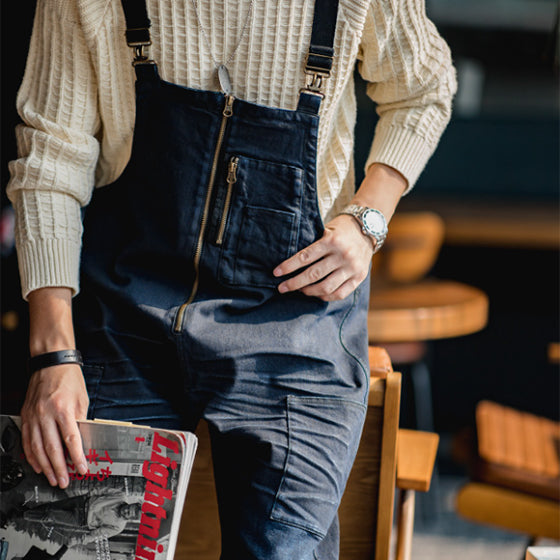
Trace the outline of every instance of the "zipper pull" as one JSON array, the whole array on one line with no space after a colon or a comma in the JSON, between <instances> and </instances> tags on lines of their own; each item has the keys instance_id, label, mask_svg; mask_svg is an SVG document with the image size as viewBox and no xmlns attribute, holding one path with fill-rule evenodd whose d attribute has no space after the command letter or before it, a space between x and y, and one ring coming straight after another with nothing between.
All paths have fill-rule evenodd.
<instances>
[{"instance_id":1,"label":"zipper pull","mask_svg":"<svg viewBox=\"0 0 560 560\"><path fill-rule=\"evenodd\" d=\"M232 157L229 162L227 179L226 180L228 184L232 184L236 182L237 180L236 171L237 173L238 162L239 158L237 157Z\"/></svg>"},{"instance_id":2,"label":"zipper pull","mask_svg":"<svg viewBox=\"0 0 560 560\"><path fill-rule=\"evenodd\" d=\"M226 95L226 103L223 112L223 116L227 118L227 117L231 117L233 114L233 108L234 96L230 94Z\"/></svg>"},{"instance_id":3,"label":"zipper pull","mask_svg":"<svg viewBox=\"0 0 560 560\"><path fill-rule=\"evenodd\" d=\"M237 156L233 156L229 161L228 166L228 171L226 179L227 187L223 210L215 243L219 246L223 243L226 226L231 204L234 185L237 181L237 171L239 158Z\"/></svg>"}]
</instances>

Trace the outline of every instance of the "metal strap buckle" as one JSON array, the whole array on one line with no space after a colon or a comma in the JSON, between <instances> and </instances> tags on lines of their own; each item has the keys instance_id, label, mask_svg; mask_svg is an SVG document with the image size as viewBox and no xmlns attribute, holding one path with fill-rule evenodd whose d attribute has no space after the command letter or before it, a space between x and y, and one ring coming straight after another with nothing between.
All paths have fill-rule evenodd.
<instances>
[{"instance_id":1,"label":"metal strap buckle","mask_svg":"<svg viewBox=\"0 0 560 560\"><path fill-rule=\"evenodd\" d=\"M329 73L313 71L309 71L306 69L304 73L311 77L306 84L306 86L299 91L304 92L309 94L318 96L324 99L325 95L323 92L324 85L324 81L329 77Z\"/></svg>"},{"instance_id":2,"label":"metal strap buckle","mask_svg":"<svg viewBox=\"0 0 560 560\"><path fill-rule=\"evenodd\" d=\"M134 66L141 64L154 64L153 60L149 59L148 55L143 50L152 44L149 34L149 28L129 28L126 33L128 46L134 50L134 58L132 64ZM129 40L129 34L134 37L136 35L137 40Z\"/></svg>"},{"instance_id":3,"label":"metal strap buckle","mask_svg":"<svg viewBox=\"0 0 560 560\"><path fill-rule=\"evenodd\" d=\"M144 53L144 48L151 44L151 42L146 44L138 44L133 47L135 55L134 60L133 58L132 65L135 66L145 64L156 64L153 60L149 58L147 54Z\"/></svg>"},{"instance_id":4,"label":"metal strap buckle","mask_svg":"<svg viewBox=\"0 0 560 560\"><path fill-rule=\"evenodd\" d=\"M316 66L309 66L309 53L306 58L306 65L304 71L306 75L310 76L303 91L324 97L323 90L325 80L330 77L330 71ZM328 56L319 54L313 53L313 57L333 58Z\"/></svg>"}]
</instances>

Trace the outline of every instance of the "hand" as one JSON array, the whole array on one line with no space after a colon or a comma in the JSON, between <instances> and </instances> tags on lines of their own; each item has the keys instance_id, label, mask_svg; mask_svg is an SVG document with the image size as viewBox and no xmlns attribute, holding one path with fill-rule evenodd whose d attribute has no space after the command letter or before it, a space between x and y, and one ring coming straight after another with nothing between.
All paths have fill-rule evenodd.
<instances>
[{"instance_id":1,"label":"hand","mask_svg":"<svg viewBox=\"0 0 560 560\"><path fill-rule=\"evenodd\" d=\"M354 217L347 215L339 215L327 224L323 235L320 239L281 263L272 273L276 276L282 276L303 269L299 274L281 283L277 289L282 293L298 290L309 296L314 296L326 301L340 300L350 295L367 276L373 253L373 244L371 239L364 235Z\"/></svg>"},{"instance_id":2,"label":"hand","mask_svg":"<svg viewBox=\"0 0 560 560\"><path fill-rule=\"evenodd\" d=\"M76 364L64 364L43 369L34 373L29 384L24 404L21 411L22 425L22 444L28 462L37 473L43 472L47 477L51 485L64 488L69 484L68 471L64 453L64 446L68 449L70 459L80 474L85 474L88 470L83 450L77 420L86 418L89 399L80 366Z\"/></svg>"}]
</instances>

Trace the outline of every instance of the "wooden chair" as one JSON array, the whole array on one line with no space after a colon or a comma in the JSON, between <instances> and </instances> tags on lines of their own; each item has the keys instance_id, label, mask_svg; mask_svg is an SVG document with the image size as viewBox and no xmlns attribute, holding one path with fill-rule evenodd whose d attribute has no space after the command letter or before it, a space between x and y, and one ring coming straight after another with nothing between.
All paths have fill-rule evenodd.
<instances>
[{"instance_id":1,"label":"wooden chair","mask_svg":"<svg viewBox=\"0 0 560 560\"><path fill-rule=\"evenodd\" d=\"M372 272L374 282L381 282L390 284L399 283L412 283L418 281L425 276L435 263L444 240L445 228L442 218L433 212L415 212L405 213L397 212L389 224L389 233L382 250L373 257Z\"/></svg>"},{"instance_id":2,"label":"wooden chair","mask_svg":"<svg viewBox=\"0 0 560 560\"><path fill-rule=\"evenodd\" d=\"M548 346L548 353L547 351L549 362L555 364L560 364L560 343L556 342L551 342Z\"/></svg>"},{"instance_id":3,"label":"wooden chair","mask_svg":"<svg viewBox=\"0 0 560 560\"><path fill-rule=\"evenodd\" d=\"M366 421L358 453L339 512L341 528L341 560L389 560L395 486L400 488L397 542L397 559L404 560L410 558L414 510L414 491L428 491L438 443L438 435L398 429L401 376L392 370L390 359L384 350L370 347L371 383ZM199 446L187 495L175 560L218 560L220 552L220 534L212 471L208 432L205 424L198 429Z\"/></svg>"},{"instance_id":4,"label":"wooden chair","mask_svg":"<svg viewBox=\"0 0 560 560\"><path fill-rule=\"evenodd\" d=\"M544 537L560 540L560 423L489 401L481 401L476 409L477 456L473 465L473 481L466 484L458 493L456 504L458 513L471 520L526 534L533 540Z\"/></svg>"}]
</instances>

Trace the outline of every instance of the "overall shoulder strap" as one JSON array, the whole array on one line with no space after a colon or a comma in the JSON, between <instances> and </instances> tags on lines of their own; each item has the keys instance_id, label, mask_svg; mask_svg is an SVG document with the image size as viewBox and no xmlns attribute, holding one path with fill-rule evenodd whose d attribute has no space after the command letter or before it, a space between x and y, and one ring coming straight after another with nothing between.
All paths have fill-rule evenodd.
<instances>
[{"instance_id":1,"label":"overall shoulder strap","mask_svg":"<svg viewBox=\"0 0 560 560\"><path fill-rule=\"evenodd\" d=\"M127 26L126 35L127 44L132 47L139 45L147 45L151 44L149 29L151 25L147 12L146 4L145 0L121 0Z\"/></svg>"},{"instance_id":2,"label":"overall shoulder strap","mask_svg":"<svg viewBox=\"0 0 560 560\"><path fill-rule=\"evenodd\" d=\"M301 90L298 109L315 114L318 113L321 101L324 97L323 88L324 82L330 75L333 63L334 53L334 41L338 12L339 0L316 0L314 10L314 16L311 39L304 72L308 76L306 86Z\"/></svg>"},{"instance_id":3,"label":"overall shoulder strap","mask_svg":"<svg viewBox=\"0 0 560 560\"><path fill-rule=\"evenodd\" d=\"M337 20L339 0L318 0L315 4L313 25L310 45L306 63L306 73L321 72L328 76L332 67L334 52L333 46Z\"/></svg>"},{"instance_id":4,"label":"overall shoulder strap","mask_svg":"<svg viewBox=\"0 0 560 560\"><path fill-rule=\"evenodd\" d=\"M128 46L134 49L135 57L132 63L136 69L138 78L147 72L140 71L140 67L148 65L153 68L149 74L157 72L155 62L148 57L144 50L152 44L150 34L151 21L148 16L146 5L146 0L121 0L127 27L125 35Z\"/></svg>"}]
</instances>

